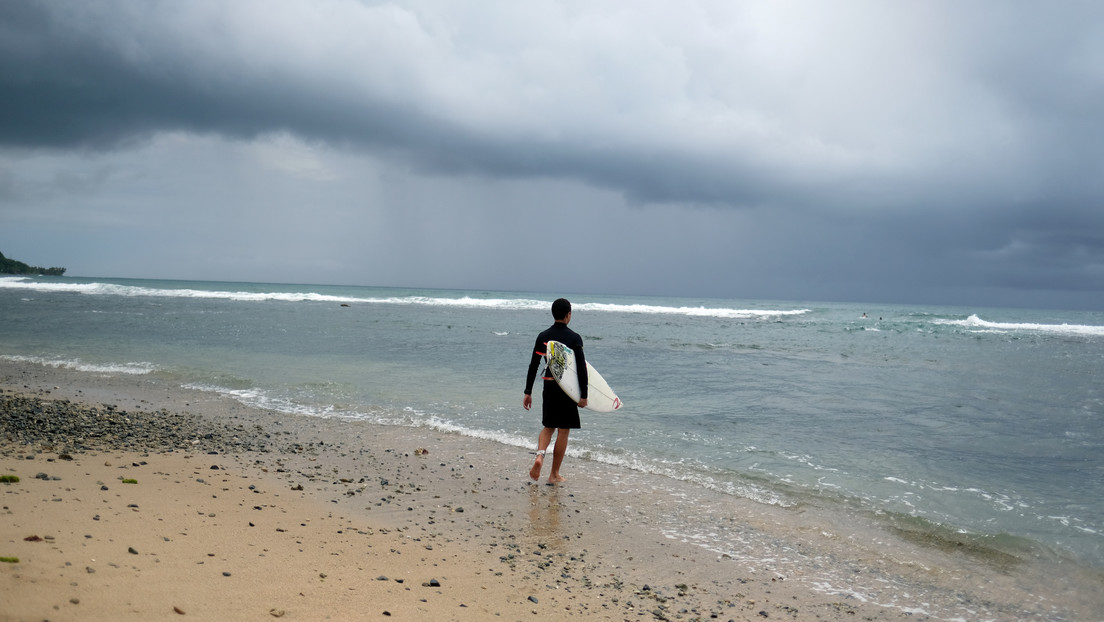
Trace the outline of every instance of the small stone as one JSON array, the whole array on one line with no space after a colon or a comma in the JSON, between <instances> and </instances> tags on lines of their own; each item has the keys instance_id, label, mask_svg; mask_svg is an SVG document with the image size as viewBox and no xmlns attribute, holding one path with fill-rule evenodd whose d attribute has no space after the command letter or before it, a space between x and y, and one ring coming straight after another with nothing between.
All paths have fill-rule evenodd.
<instances>
[{"instance_id":1,"label":"small stone","mask_svg":"<svg viewBox=\"0 0 1104 622\"><path fill-rule=\"evenodd\" d=\"M534 596L530 595L528 598L529 601L535 604L539 604L539 603L538 599Z\"/></svg>"},{"instance_id":2,"label":"small stone","mask_svg":"<svg viewBox=\"0 0 1104 622\"><path fill-rule=\"evenodd\" d=\"M224 571L223 573L222 571L222 576L227 577L228 577L232 576L230 572Z\"/></svg>"},{"instance_id":3,"label":"small stone","mask_svg":"<svg viewBox=\"0 0 1104 622\"><path fill-rule=\"evenodd\" d=\"M185 612L179 607L174 605L173 610L174 612L180 615L185 615Z\"/></svg>"},{"instance_id":4,"label":"small stone","mask_svg":"<svg viewBox=\"0 0 1104 622\"><path fill-rule=\"evenodd\" d=\"M128 547L128 552L131 554L138 555L138 551L133 547Z\"/></svg>"},{"instance_id":5,"label":"small stone","mask_svg":"<svg viewBox=\"0 0 1104 622\"><path fill-rule=\"evenodd\" d=\"M431 587L440 587L440 582L436 579L431 579L427 584Z\"/></svg>"}]
</instances>

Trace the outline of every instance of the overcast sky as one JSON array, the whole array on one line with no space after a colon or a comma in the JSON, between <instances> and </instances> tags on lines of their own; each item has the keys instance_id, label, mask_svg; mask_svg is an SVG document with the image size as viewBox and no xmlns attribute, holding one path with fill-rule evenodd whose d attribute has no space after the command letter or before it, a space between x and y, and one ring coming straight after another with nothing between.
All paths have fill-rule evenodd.
<instances>
[{"instance_id":1,"label":"overcast sky","mask_svg":"<svg viewBox=\"0 0 1104 622\"><path fill-rule=\"evenodd\" d=\"M0 6L0 253L35 265L68 267L68 275L325 283L534 291L1104 309L1104 3L988 1L577 1L139 0L1 1Z\"/></svg>"}]
</instances>

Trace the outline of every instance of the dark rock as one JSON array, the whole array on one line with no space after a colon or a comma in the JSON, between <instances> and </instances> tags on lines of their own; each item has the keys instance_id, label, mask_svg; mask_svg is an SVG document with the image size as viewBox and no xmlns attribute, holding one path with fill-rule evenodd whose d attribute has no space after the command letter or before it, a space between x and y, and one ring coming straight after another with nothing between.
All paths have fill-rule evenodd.
<instances>
[{"instance_id":1,"label":"dark rock","mask_svg":"<svg viewBox=\"0 0 1104 622\"><path fill-rule=\"evenodd\" d=\"M37 447L39 451L57 452L59 460L71 460L72 454L93 449L125 449L133 451L166 451L176 449L198 450L219 453L265 449L264 432L259 427L249 430L203 419L191 414L171 413L165 409L151 412L119 410L114 404L99 407L62 400L51 400L4 391L0 396L0 436L19 444ZM27 454L23 459L34 459L34 454Z\"/></svg>"}]
</instances>

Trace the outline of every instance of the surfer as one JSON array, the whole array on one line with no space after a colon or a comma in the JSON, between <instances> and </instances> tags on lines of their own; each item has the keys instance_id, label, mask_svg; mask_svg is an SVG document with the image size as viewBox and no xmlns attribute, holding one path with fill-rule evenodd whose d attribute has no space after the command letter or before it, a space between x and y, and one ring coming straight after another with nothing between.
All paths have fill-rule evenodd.
<instances>
[{"instance_id":1,"label":"surfer","mask_svg":"<svg viewBox=\"0 0 1104 622\"><path fill-rule=\"evenodd\" d=\"M551 327L540 333L536 339L527 373L523 406L528 411L532 405L532 391L537 371L545 351L546 343L551 340L558 341L566 345L575 352L581 397L578 403L574 402L559 386L547 369L543 376L544 384L542 394L542 429L538 438L538 447L536 459L530 471L530 477L535 481L540 478L544 458L549 452L553 456L552 467L548 482L555 483L566 481L559 472L567 447L570 430L582 427L578 408L587 406L587 391L588 383L586 362L583 353L582 337L568 327L571 317L571 303L561 297L552 303L552 314L555 321ZM554 433L556 437L554 448L548 451Z\"/></svg>"}]
</instances>

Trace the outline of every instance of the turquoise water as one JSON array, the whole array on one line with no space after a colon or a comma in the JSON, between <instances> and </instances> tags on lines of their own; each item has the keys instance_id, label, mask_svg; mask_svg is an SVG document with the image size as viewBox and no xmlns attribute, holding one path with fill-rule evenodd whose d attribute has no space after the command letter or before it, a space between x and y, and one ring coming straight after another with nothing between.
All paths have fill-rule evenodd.
<instances>
[{"instance_id":1,"label":"turquoise water","mask_svg":"<svg viewBox=\"0 0 1104 622\"><path fill-rule=\"evenodd\" d=\"M830 507L943 533L964 534L1020 556L1072 559L1104 569L1104 314L1091 312L569 295L575 305L572 326L585 340L587 355L627 405L614 414L584 414L583 430L572 435L572 456L665 476L768 505ZM425 426L530 449L535 441L540 416L520 408L525 371L534 334L551 324L550 302L561 294L108 279L0 277L0 357L97 371L157 375L182 385L228 394L250 404L301 415L361 419L390 425ZM712 542L719 551L736 543Z\"/></svg>"}]
</instances>

